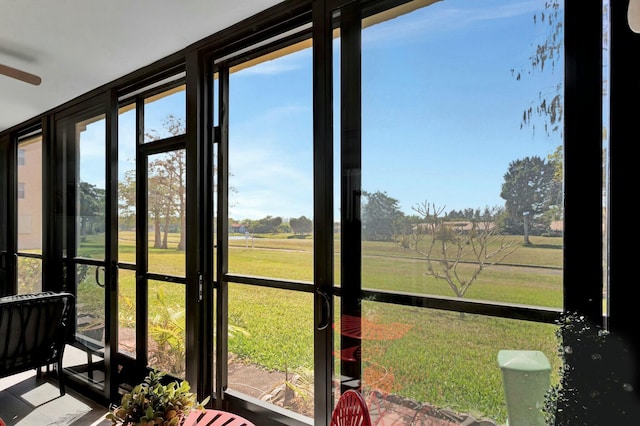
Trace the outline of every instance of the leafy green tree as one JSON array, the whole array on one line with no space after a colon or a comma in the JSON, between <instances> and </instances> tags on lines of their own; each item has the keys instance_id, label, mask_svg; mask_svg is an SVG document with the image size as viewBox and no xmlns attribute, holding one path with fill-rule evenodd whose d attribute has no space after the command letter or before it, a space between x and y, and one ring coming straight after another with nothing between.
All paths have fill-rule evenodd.
<instances>
[{"instance_id":1,"label":"leafy green tree","mask_svg":"<svg viewBox=\"0 0 640 426\"><path fill-rule=\"evenodd\" d=\"M373 193L363 192L362 219L362 236L364 240L373 241L393 241L396 235L406 233L407 222L404 213L399 209L398 200L388 196L385 192L377 191Z\"/></svg>"},{"instance_id":2,"label":"leafy green tree","mask_svg":"<svg viewBox=\"0 0 640 426\"><path fill-rule=\"evenodd\" d=\"M118 184L118 200L119 198L118 209L119 219L121 223L127 223L129 229L135 227L136 209L135 211L136 201L136 181L135 170L131 169L125 171L123 179Z\"/></svg>"},{"instance_id":3,"label":"leafy green tree","mask_svg":"<svg viewBox=\"0 0 640 426\"><path fill-rule=\"evenodd\" d=\"M97 187L89 183L80 181L78 187L80 215L80 236L83 241L86 235L104 231L104 222L105 190Z\"/></svg>"},{"instance_id":4,"label":"leafy green tree","mask_svg":"<svg viewBox=\"0 0 640 426\"><path fill-rule=\"evenodd\" d=\"M255 234L260 234L277 233L279 227L282 223L282 217L277 217L267 216L258 220L249 221L247 228L250 233Z\"/></svg>"},{"instance_id":5,"label":"leafy green tree","mask_svg":"<svg viewBox=\"0 0 640 426\"><path fill-rule=\"evenodd\" d=\"M310 234L312 231L312 225L313 225L312 221L304 216L297 218L291 218L289 222L290 227L294 234L298 234L303 235Z\"/></svg>"},{"instance_id":6,"label":"leafy green tree","mask_svg":"<svg viewBox=\"0 0 640 426\"><path fill-rule=\"evenodd\" d=\"M513 234L524 233L525 243L529 242L528 238L529 234L539 234L549 228L548 215L544 214L557 205L561 198L559 194L561 190L561 184L555 180L556 169L554 162L547 162L538 156L533 156L511 162L508 170L505 174L500 195L505 201L506 213L503 224L505 232Z\"/></svg>"}]
</instances>

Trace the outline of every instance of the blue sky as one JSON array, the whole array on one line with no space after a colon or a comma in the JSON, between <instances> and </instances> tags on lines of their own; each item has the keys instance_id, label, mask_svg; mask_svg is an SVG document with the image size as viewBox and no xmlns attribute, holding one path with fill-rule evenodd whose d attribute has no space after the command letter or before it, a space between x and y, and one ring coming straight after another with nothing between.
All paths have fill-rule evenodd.
<instances>
[{"instance_id":1,"label":"blue sky","mask_svg":"<svg viewBox=\"0 0 640 426\"><path fill-rule=\"evenodd\" d=\"M522 111L537 100L539 90L549 91L562 76L562 69L516 81L510 69L529 69L529 57L535 49L532 43L541 40L547 27L533 24L533 15L540 1L451 1L445 0L416 12L366 29L363 34L362 183L367 192L383 191L399 201L400 208L409 215L417 204L427 201L447 210L503 205L505 201L499 197L503 177L511 161L534 155L545 158L562 142L559 134L547 139L543 131L520 130ZM293 217L312 215L311 98L311 50L305 50L231 75L230 123L232 184L238 188L231 217L256 219L267 215ZM334 215L339 218L338 194L339 172L334 176L336 209ZM335 42L334 53L339 57L339 45Z\"/></svg>"},{"instance_id":2,"label":"blue sky","mask_svg":"<svg viewBox=\"0 0 640 426\"><path fill-rule=\"evenodd\" d=\"M383 191L397 200L404 213L413 214L412 207L427 200L448 210L504 205L499 195L503 177L511 161L534 155L545 158L561 144L561 135L547 137L541 129L520 128L523 109L536 104L539 91L549 93L561 81L563 69L549 69L515 81L511 69L531 70L529 58L548 30L547 25L533 23L533 16L545 3L540 0L444 0L412 13L366 28L363 32L362 184L365 192ZM230 155L231 185L237 190L231 196L230 216L236 219L257 219L268 215L286 217L313 216L312 107L312 58L310 48L231 74L230 111ZM157 108L156 122L169 112L178 115L171 102L164 102L163 108ZM339 219L339 170L335 170L335 220ZM336 41L333 54L339 59L339 45ZM131 124L122 119L121 130ZM339 91L335 93L336 113ZM334 118L338 129L339 112ZM134 134L125 130L121 134Z\"/></svg>"}]
</instances>

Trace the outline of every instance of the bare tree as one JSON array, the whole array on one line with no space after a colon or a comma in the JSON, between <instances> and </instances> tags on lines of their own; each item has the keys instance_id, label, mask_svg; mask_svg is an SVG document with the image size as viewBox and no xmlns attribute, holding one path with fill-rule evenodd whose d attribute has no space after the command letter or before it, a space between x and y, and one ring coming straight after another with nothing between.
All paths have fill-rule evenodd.
<instances>
[{"instance_id":1,"label":"bare tree","mask_svg":"<svg viewBox=\"0 0 640 426\"><path fill-rule=\"evenodd\" d=\"M495 219L500 212L498 208L486 209L479 219L467 221L445 221L442 216L445 207L439 208L425 201L412 209L425 221L414 226L411 234L405 235L398 241L401 246L412 250L424 257L427 263L427 270L426 274L445 281L457 297L463 297L485 268L499 263L519 247L520 243L514 240L509 240L498 234L498 228L495 223Z\"/></svg>"},{"instance_id":2,"label":"bare tree","mask_svg":"<svg viewBox=\"0 0 640 426\"><path fill-rule=\"evenodd\" d=\"M152 176L156 179L157 201L158 207L164 210L162 215L164 222L162 242L160 247L166 249L168 245L168 235L172 219L178 218L179 224L179 235L180 239L177 246L177 250L181 251L185 250L186 206L186 158L184 150L178 150L165 153L163 157L154 160L149 164L150 180ZM185 121L170 114L163 121L163 126L170 135L177 136L185 133ZM161 139L157 131L151 130L145 134L146 141L153 141ZM156 242L154 246L158 245L158 229L156 226Z\"/></svg>"}]
</instances>

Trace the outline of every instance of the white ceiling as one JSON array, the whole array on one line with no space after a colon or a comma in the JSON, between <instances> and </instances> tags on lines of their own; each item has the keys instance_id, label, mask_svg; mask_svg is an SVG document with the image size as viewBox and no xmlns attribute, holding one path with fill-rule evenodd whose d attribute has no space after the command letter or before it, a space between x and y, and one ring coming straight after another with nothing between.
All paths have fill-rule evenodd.
<instances>
[{"instance_id":1,"label":"white ceiling","mask_svg":"<svg viewBox=\"0 0 640 426\"><path fill-rule=\"evenodd\" d=\"M0 74L0 131L12 127L129 73L152 63L237 22L280 2L281 0L77 0L0 0L0 63L40 76L43 81L38 87Z\"/></svg>"}]
</instances>

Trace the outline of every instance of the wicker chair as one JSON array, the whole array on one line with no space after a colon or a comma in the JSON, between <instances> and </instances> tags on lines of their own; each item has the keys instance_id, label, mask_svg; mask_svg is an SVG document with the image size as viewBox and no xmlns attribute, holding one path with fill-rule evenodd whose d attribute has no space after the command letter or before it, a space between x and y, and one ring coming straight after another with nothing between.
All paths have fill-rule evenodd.
<instances>
[{"instance_id":1,"label":"wicker chair","mask_svg":"<svg viewBox=\"0 0 640 426\"><path fill-rule=\"evenodd\" d=\"M32 294L7 296L0 298L0 377L5 377L33 369L37 369L37 377L41 376L41 367L55 365L57 372L60 394L64 396L65 392L62 370L62 361L69 321L75 299L71 293L62 293L44 292Z\"/></svg>"}]
</instances>

